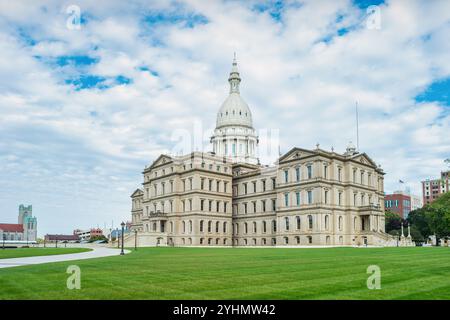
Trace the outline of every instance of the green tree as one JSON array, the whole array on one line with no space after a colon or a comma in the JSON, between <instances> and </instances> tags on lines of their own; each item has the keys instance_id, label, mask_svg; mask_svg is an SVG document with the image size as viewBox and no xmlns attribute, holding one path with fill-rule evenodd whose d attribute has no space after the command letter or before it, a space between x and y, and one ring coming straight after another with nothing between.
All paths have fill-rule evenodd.
<instances>
[{"instance_id":1,"label":"green tree","mask_svg":"<svg viewBox=\"0 0 450 320\"><path fill-rule=\"evenodd\" d=\"M395 213L388 210L385 213L385 232L391 234L390 230L391 231L399 230L401 228L402 218L396 213Z\"/></svg>"},{"instance_id":2,"label":"green tree","mask_svg":"<svg viewBox=\"0 0 450 320\"><path fill-rule=\"evenodd\" d=\"M410 212L407 219L408 223L418 231L424 238L428 238L432 233L428 224L428 221L426 215L426 209L424 208L419 208L421 209L417 209Z\"/></svg>"}]
</instances>

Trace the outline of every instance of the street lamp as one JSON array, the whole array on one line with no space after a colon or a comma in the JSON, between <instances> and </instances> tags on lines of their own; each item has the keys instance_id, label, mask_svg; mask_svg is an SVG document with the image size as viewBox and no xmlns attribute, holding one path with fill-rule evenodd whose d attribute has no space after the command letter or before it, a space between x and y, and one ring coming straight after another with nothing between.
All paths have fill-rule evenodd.
<instances>
[{"instance_id":1,"label":"street lamp","mask_svg":"<svg viewBox=\"0 0 450 320\"><path fill-rule=\"evenodd\" d=\"M135 229L135 250L137 250L137 229Z\"/></svg>"},{"instance_id":2,"label":"street lamp","mask_svg":"<svg viewBox=\"0 0 450 320\"><path fill-rule=\"evenodd\" d=\"M124 230L125 224L123 221L121 224L122 229L121 238L122 245L121 246L121 251L120 255L124 255Z\"/></svg>"},{"instance_id":3,"label":"street lamp","mask_svg":"<svg viewBox=\"0 0 450 320\"><path fill-rule=\"evenodd\" d=\"M119 233L118 234L119 230L120 229L116 228L116 238L118 243L117 248L120 248Z\"/></svg>"}]
</instances>

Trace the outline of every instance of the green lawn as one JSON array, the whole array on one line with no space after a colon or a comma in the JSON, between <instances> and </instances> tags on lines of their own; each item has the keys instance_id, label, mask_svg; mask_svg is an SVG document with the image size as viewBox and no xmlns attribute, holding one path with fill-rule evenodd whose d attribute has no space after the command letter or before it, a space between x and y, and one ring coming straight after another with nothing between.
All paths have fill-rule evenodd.
<instances>
[{"instance_id":1,"label":"green lawn","mask_svg":"<svg viewBox=\"0 0 450 320\"><path fill-rule=\"evenodd\" d=\"M314 249L188 248L142 248L127 255L104 258L0 269L0 299L450 299L450 248L334 248ZM67 278L66 267L75 264L81 268L81 290L67 290L66 285ZM366 284L368 276L366 272L369 265L378 265L381 269L381 290L368 290Z\"/></svg>"},{"instance_id":2,"label":"green lawn","mask_svg":"<svg viewBox=\"0 0 450 320\"><path fill-rule=\"evenodd\" d=\"M0 259L14 258L27 257L36 256L55 255L75 253L90 251L92 249L82 248L17 248L1 249L0 247Z\"/></svg>"}]
</instances>

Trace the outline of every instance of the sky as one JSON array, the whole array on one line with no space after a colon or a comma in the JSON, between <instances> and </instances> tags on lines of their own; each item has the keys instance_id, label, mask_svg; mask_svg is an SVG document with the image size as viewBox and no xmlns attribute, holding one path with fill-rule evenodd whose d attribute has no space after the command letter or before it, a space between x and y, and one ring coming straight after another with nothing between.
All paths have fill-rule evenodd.
<instances>
[{"instance_id":1,"label":"sky","mask_svg":"<svg viewBox=\"0 0 450 320\"><path fill-rule=\"evenodd\" d=\"M318 142L321 149L343 152L350 140L356 143L355 101L359 110L359 148L385 169L385 192L409 187L413 193L421 195L420 181L430 177L438 177L447 167L443 160L450 157L450 0L423 1L193 1L0 1L0 222L16 223L19 204L33 204L33 214L38 217L38 234L55 233L70 233L76 228L118 226L121 221L130 219L130 195L142 182L142 170L162 153L177 154L181 136L200 130L206 139L214 127L217 112L228 93L228 76L235 51L242 79L241 95L251 108L255 129L277 132L282 154L294 147L313 149ZM266 156L261 162L268 164L276 160Z\"/></svg>"}]
</instances>

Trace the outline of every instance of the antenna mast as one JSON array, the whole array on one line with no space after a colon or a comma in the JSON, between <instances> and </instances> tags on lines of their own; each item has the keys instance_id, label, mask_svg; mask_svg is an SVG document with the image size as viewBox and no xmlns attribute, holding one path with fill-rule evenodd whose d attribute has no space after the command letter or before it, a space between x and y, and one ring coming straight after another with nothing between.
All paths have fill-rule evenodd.
<instances>
[{"instance_id":1,"label":"antenna mast","mask_svg":"<svg viewBox=\"0 0 450 320\"><path fill-rule=\"evenodd\" d=\"M359 124L358 107L358 103L356 100L356 107L355 105L356 113L356 127L357 143L357 150L359 153Z\"/></svg>"}]
</instances>

